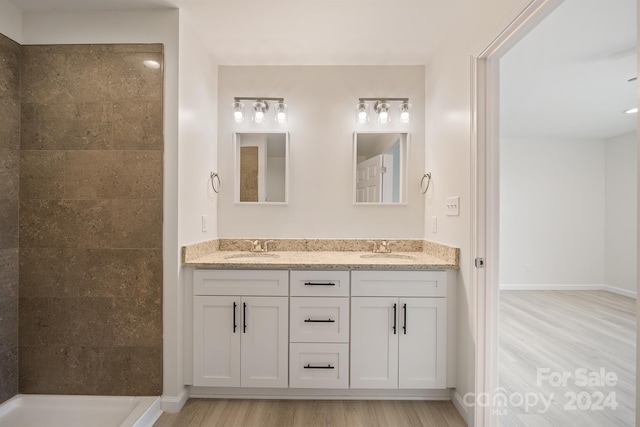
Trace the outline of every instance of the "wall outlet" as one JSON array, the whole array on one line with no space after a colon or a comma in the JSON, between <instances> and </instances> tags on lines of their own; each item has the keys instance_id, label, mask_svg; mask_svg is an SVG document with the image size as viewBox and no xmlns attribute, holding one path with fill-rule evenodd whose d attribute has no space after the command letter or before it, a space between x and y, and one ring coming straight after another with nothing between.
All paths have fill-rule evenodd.
<instances>
[{"instance_id":1,"label":"wall outlet","mask_svg":"<svg viewBox=\"0 0 640 427\"><path fill-rule=\"evenodd\" d=\"M431 222L432 228L432 233L437 233L437 216L432 216L432 224Z\"/></svg>"},{"instance_id":2,"label":"wall outlet","mask_svg":"<svg viewBox=\"0 0 640 427\"><path fill-rule=\"evenodd\" d=\"M207 232L207 215L202 215L202 232Z\"/></svg>"},{"instance_id":3,"label":"wall outlet","mask_svg":"<svg viewBox=\"0 0 640 427\"><path fill-rule=\"evenodd\" d=\"M446 215L449 216L459 216L459 209L460 197L458 196L453 196L451 197L447 197L446 200Z\"/></svg>"}]
</instances>

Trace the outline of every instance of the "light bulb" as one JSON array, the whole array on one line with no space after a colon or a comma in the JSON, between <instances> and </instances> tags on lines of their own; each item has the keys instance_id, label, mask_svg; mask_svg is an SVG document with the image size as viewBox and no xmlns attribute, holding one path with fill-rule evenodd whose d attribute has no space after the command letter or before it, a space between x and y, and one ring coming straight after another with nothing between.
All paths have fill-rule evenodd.
<instances>
[{"instance_id":1,"label":"light bulb","mask_svg":"<svg viewBox=\"0 0 640 427\"><path fill-rule=\"evenodd\" d=\"M387 122L389 118L388 112L384 111L381 111L379 114L379 119L381 123L387 123Z\"/></svg>"},{"instance_id":2,"label":"light bulb","mask_svg":"<svg viewBox=\"0 0 640 427\"><path fill-rule=\"evenodd\" d=\"M400 111L400 117L399 119L400 123L404 124L408 124L410 121L410 114L411 104L407 101L405 101L401 103L399 107Z\"/></svg>"},{"instance_id":3,"label":"light bulb","mask_svg":"<svg viewBox=\"0 0 640 427\"><path fill-rule=\"evenodd\" d=\"M286 114L283 112L278 112L277 115L277 119L278 123L284 123L286 120Z\"/></svg>"},{"instance_id":4,"label":"light bulb","mask_svg":"<svg viewBox=\"0 0 640 427\"><path fill-rule=\"evenodd\" d=\"M261 111L256 111L255 114L255 122L258 123L262 123L262 122L264 118L264 113Z\"/></svg>"},{"instance_id":5,"label":"light bulb","mask_svg":"<svg viewBox=\"0 0 640 427\"><path fill-rule=\"evenodd\" d=\"M408 111L403 111L400 116L402 123L408 123L409 121L410 116Z\"/></svg>"},{"instance_id":6,"label":"light bulb","mask_svg":"<svg viewBox=\"0 0 640 427\"><path fill-rule=\"evenodd\" d=\"M235 100L232 104L233 114L233 118L234 122L238 123L242 123L244 120L244 113L243 111L244 105L242 102Z\"/></svg>"},{"instance_id":7,"label":"light bulb","mask_svg":"<svg viewBox=\"0 0 640 427\"><path fill-rule=\"evenodd\" d=\"M365 123L367 119L367 115L366 111L362 111L358 112L358 119L359 123Z\"/></svg>"},{"instance_id":8,"label":"light bulb","mask_svg":"<svg viewBox=\"0 0 640 427\"><path fill-rule=\"evenodd\" d=\"M235 111L234 114L234 121L237 123L241 123L243 120L243 113L240 111Z\"/></svg>"},{"instance_id":9,"label":"light bulb","mask_svg":"<svg viewBox=\"0 0 640 427\"><path fill-rule=\"evenodd\" d=\"M361 101L357 104L356 109L356 122L359 124L363 124L368 122L369 120L368 111L369 113L369 105L365 102Z\"/></svg>"},{"instance_id":10,"label":"light bulb","mask_svg":"<svg viewBox=\"0 0 640 427\"><path fill-rule=\"evenodd\" d=\"M276 110L275 119L276 123L281 124L283 124L287 122L287 105L282 101L280 101L275 104L275 112Z\"/></svg>"}]
</instances>

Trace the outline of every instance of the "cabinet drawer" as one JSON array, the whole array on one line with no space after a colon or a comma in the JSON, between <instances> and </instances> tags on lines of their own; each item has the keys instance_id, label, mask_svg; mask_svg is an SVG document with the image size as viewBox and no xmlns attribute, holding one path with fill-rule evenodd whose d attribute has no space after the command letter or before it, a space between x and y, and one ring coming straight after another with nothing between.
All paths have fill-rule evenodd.
<instances>
[{"instance_id":1,"label":"cabinet drawer","mask_svg":"<svg viewBox=\"0 0 640 427\"><path fill-rule=\"evenodd\" d=\"M447 273L444 271L353 271L351 275L351 296L385 296L408 297L446 297L447 293Z\"/></svg>"},{"instance_id":2,"label":"cabinet drawer","mask_svg":"<svg viewBox=\"0 0 640 427\"><path fill-rule=\"evenodd\" d=\"M290 345L290 388L348 388L349 370L348 344L340 344L296 343Z\"/></svg>"},{"instance_id":3,"label":"cabinet drawer","mask_svg":"<svg viewBox=\"0 0 640 427\"><path fill-rule=\"evenodd\" d=\"M349 296L349 271L291 271L291 296Z\"/></svg>"},{"instance_id":4,"label":"cabinet drawer","mask_svg":"<svg viewBox=\"0 0 640 427\"><path fill-rule=\"evenodd\" d=\"M298 297L292 297L290 307L290 342L348 342L349 334L349 298Z\"/></svg>"},{"instance_id":5,"label":"cabinet drawer","mask_svg":"<svg viewBox=\"0 0 640 427\"><path fill-rule=\"evenodd\" d=\"M194 295L243 295L266 296L288 296L288 271L284 270L196 270L194 273Z\"/></svg>"}]
</instances>

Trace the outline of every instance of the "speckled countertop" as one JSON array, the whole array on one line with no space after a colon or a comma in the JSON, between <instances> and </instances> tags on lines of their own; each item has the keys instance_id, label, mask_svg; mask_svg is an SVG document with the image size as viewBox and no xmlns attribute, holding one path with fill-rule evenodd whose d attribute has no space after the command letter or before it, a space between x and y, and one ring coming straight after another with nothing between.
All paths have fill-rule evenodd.
<instances>
[{"instance_id":1,"label":"speckled countertop","mask_svg":"<svg viewBox=\"0 0 640 427\"><path fill-rule=\"evenodd\" d=\"M368 270L429 270L458 269L458 248L443 248L433 247L434 243L426 242L422 251L411 251L393 252L389 254L374 254L370 252L354 250L289 250L270 251L266 253L253 253L246 250L220 250L220 246L236 249L234 246L208 242L206 246L195 246L183 248L183 265L198 268L223 269L309 269Z\"/></svg>"}]
</instances>

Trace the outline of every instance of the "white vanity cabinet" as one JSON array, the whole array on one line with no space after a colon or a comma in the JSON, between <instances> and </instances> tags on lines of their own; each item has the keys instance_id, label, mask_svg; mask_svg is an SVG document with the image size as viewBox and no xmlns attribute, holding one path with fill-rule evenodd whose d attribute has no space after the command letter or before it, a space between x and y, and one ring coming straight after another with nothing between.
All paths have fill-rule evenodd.
<instances>
[{"instance_id":1,"label":"white vanity cabinet","mask_svg":"<svg viewBox=\"0 0 640 427\"><path fill-rule=\"evenodd\" d=\"M288 387L288 271L268 271L240 270L236 271L196 270L194 274L194 324L193 383L196 386L240 387L264 387L275 388Z\"/></svg>"},{"instance_id":2,"label":"white vanity cabinet","mask_svg":"<svg viewBox=\"0 0 640 427\"><path fill-rule=\"evenodd\" d=\"M290 388L316 388L345 389L349 387L349 271L291 271L290 326Z\"/></svg>"},{"instance_id":3,"label":"white vanity cabinet","mask_svg":"<svg viewBox=\"0 0 640 427\"><path fill-rule=\"evenodd\" d=\"M354 271L351 277L351 388L445 389L447 385L446 349L447 345L447 274L442 271L388 271L384 272Z\"/></svg>"}]
</instances>

